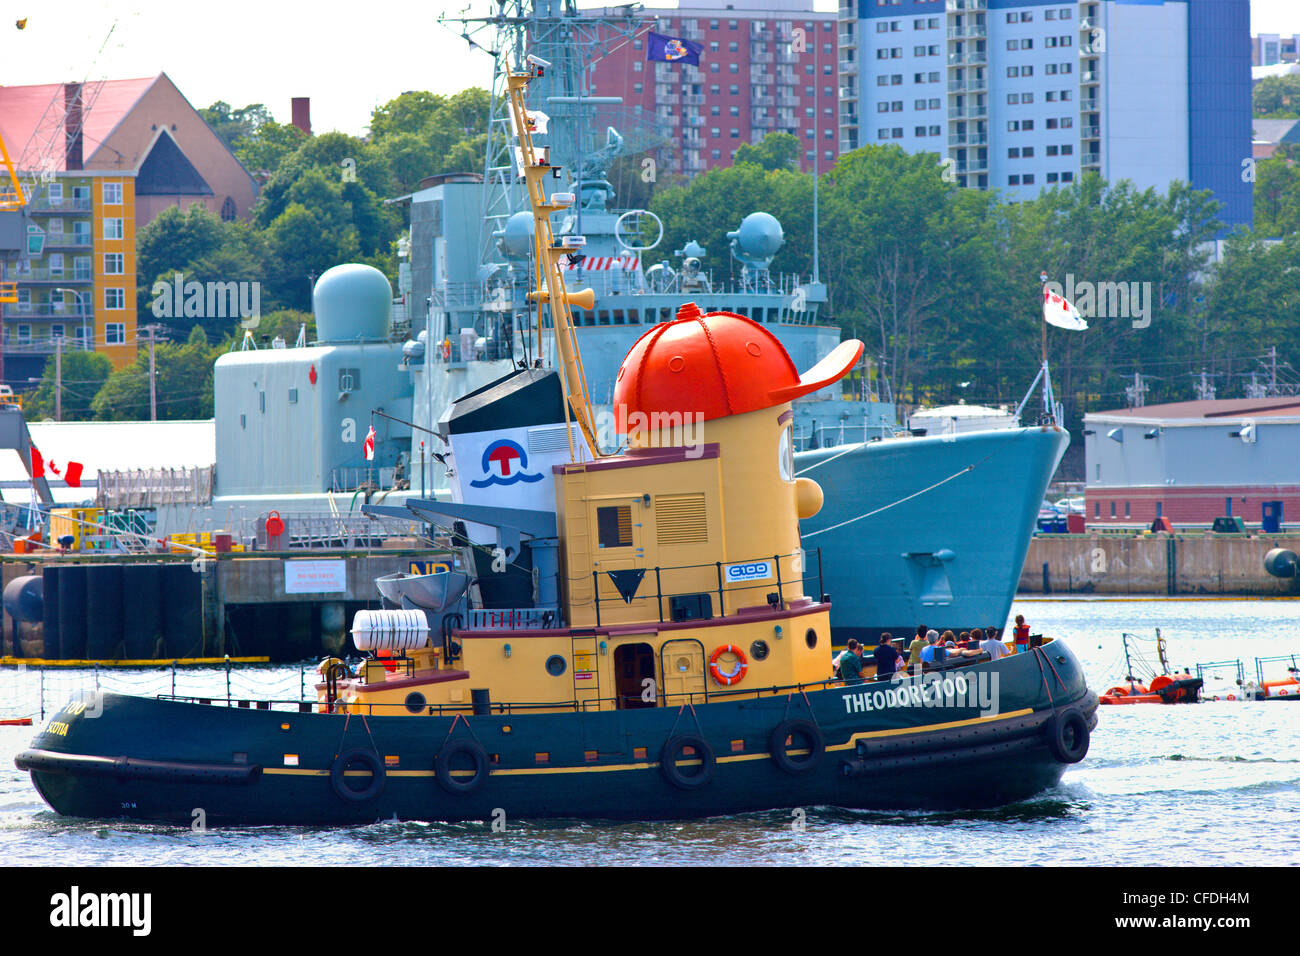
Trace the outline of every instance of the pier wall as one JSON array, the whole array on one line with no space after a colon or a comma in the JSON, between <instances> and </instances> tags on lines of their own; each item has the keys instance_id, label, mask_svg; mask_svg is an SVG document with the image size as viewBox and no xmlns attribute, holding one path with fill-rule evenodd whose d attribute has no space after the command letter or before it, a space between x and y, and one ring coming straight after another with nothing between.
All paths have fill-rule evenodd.
<instances>
[{"instance_id":1,"label":"pier wall","mask_svg":"<svg viewBox=\"0 0 1300 956\"><path fill-rule=\"evenodd\" d=\"M1219 594L1227 596L1256 595L1265 596L1300 595L1300 580L1274 578L1263 569L1263 557L1272 548L1285 548L1300 553L1300 536L1286 535L1147 534L1135 535L1087 534L1079 535L1038 535L1031 543L1020 578L1019 594L1057 593L1136 594Z\"/></svg>"}]
</instances>

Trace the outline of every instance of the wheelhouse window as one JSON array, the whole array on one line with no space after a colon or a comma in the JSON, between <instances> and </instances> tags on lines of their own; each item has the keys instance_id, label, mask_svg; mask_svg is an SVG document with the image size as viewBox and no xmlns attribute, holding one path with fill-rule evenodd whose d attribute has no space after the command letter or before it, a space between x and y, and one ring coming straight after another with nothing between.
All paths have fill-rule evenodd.
<instances>
[{"instance_id":1,"label":"wheelhouse window","mask_svg":"<svg viewBox=\"0 0 1300 956\"><path fill-rule=\"evenodd\" d=\"M631 547L632 543L631 505L597 507L597 516L598 543L600 548Z\"/></svg>"}]
</instances>

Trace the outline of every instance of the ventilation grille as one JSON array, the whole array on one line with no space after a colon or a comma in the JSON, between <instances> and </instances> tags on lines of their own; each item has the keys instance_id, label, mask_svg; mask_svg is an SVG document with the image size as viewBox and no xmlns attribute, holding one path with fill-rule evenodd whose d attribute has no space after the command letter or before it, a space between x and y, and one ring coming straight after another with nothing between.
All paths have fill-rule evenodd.
<instances>
[{"instance_id":1,"label":"ventilation grille","mask_svg":"<svg viewBox=\"0 0 1300 956\"><path fill-rule=\"evenodd\" d=\"M528 433L528 450L530 454L563 451L567 451L569 447L568 439L566 435L566 425L555 425L532 428Z\"/></svg>"},{"instance_id":2,"label":"ventilation grille","mask_svg":"<svg viewBox=\"0 0 1300 956\"><path fill-rule=\"evenodd\" d=\"M707 543L707 518L704 494L687 494L682 495L663 495L655 497L655 521L659 546Z\"/></svg>"}]
</instances>

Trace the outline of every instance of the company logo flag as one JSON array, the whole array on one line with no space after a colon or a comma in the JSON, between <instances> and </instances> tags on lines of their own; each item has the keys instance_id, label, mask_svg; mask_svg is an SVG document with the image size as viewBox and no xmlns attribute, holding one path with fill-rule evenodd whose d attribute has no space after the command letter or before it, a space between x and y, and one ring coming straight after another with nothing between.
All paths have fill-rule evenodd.
<instances>
[{"instance_id":1,"label":"company logo flag","mask_svg":"<svg viewBox=\"0 0 1300 956\"><path fill-rule=\"evenodd\" d=\"M682 62L698 66L700 54L705 50L702 45L691 40L663 35L652 31L648 33L647 50L647 60L669 62Z\"/></svg>"},{"instance_id":2,"label":"company logo flag","mask_svg":"<svg viewBox=\"0 0 1300 956\"><path fill-rule=\"evenodd\" d=\"M364 458L367 460L374 460L376 435L372 424L369 429L368 433L364 440L363 446Z\"/></svg>"},{"instance_id":3,"label":"company logo flag","mask_svg":"<svg viewBox=\"0 0 1300 956\"><path fill-rule=\"evenodd\" d=\"M1087 329L1088 325L1069 301L1062 296L1049 290L1045 286L1044 291L1043 309L1044 319L1049 324L1065 329L1075 331L1082 331Z\"/></svg>"}]
</instances>

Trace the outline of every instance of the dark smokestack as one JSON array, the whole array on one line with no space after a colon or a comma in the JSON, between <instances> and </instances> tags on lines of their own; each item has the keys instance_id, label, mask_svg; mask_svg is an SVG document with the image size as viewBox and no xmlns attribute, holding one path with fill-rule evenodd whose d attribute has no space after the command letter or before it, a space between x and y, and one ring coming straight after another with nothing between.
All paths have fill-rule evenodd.
<instances>
[{"instance_id":1,"label":"dark smokestack","mask_svg":"<svg viewBox=\"0 0 1300 956\"><path fill-rule=\"evenodd\" d=\"M82 85L78 83L66 83L64 87L65 103L65 169L70 171L83 169L82 108Z\"/></svg>"},{"instance_id":2,"label":"dark smokestack","mask_svg":"<svg viewBox=\"0 0 1300 956\"><path fill-rule=\"evenodd\" d=\"M294 97L291 101L292 116L291 123L306 134L311 136L310 109L310 97Z\"/></svg>"}]
</instances>

